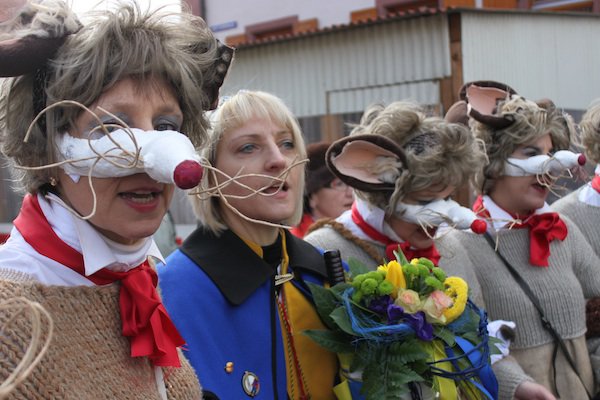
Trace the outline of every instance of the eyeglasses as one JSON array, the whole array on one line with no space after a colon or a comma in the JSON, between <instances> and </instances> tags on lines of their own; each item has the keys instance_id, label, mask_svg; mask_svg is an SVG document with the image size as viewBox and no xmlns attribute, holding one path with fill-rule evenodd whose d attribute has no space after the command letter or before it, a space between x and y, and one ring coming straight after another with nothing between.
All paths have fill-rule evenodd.
<instances>
[{"instance_id":1,"label":"eyeglasses","mask_svg":"<svg viewBox=\"0 0 600 400\"><path fill-rule=\"evenodd\" d=\"M335 179L329 183L326 187L334 190L342 192L348 190L349 186L345 183L338 179Z\"/></svg>"}]
</instances>

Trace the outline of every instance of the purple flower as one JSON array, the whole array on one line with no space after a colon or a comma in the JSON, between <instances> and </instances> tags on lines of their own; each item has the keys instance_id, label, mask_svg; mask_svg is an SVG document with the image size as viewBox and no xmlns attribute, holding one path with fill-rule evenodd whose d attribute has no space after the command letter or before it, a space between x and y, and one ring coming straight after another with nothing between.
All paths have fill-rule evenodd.
<instances>
[{"instance_id":1,"label":"purple flower","mask_svg":"<svg viewBox=\"0 0 600 400\"><path fill-rule=\"evenodd\" d=\"M388 308L392 302L391 296L386 295L386 296L377 297L370 301L368 308L372 311L380 315L385 316L387 312Z\"/></svg>"},{"instance_id":2,"label":"purple flower","mask_svg":"<svg viewBox=\"0 0 600 400\"><path fill-rule=\"evenodd\" d=\"M387 311L388 319L389 323L395 323L402 322L407 324L414 330L417 337L422 340L429 341L433 340L433 326L426 321L425 314L421 311L413 314L405 313L403 308L394 304L389 304Z\"/></svg>"}]
</instances>

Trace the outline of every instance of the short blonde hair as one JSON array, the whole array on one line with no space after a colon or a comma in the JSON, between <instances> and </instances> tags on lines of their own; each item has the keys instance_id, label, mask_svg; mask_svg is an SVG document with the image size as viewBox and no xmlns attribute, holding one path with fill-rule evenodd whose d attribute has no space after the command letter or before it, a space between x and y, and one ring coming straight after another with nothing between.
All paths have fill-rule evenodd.
<instances>
[{"instance_id":1,"label":"short blonde hair","mask_svg":"<svg viewBox=\"0 0 600 400\"><path fill-rule=\"evenodd\" d=\"M399 203L409 194L439 184L458 187L470 181L474 173L485 161L485 153L466 126L445 121L441 117L427 116L421 106L414 103L401 101L392 103L388 106L374 105L366 110L359 124L352 130L351 135L366 134L380 135L392 140L404 149L407 159L407 167L396 181L393 194L382 192L368 192L356 190L356 195L391 214Z\"/></svg>"},{"instance_id":2,"label":"short blonde hair","mask_svg":"<svg viewBox=\"0 0 600 400\"><path fill-rule=\"evenodd\" d=\"M142 12L136 3L121 4L113 11L91 13L90 18L79 31L69 36L48 65L46 94L47 100L44 106L64 100L73 100L89 107L108 89L124 78L130 77L144 84L156 78L163 79L172 86L184 116L182 130L196 146L201 146L205 140L208 123L203 117L203 110L209 108L209 100L203 89L204 84L215 78L214 64L217 57L217 41L202 19L187 13L175 13L158 10ZM13 78L5 79L0 88L0 132L3 152L16 166L38 166L50 164L55 161L54 145L56 136L67 131L82 111L79 107L65 105L51 109L45 113L46 133L36 123L31 131L28 143L23 140L30 124L35 119L33 103L42 95L34 92L35 73ZM18 170L16 177L22 189L34 193L47 184L56 172L48 169L37 170ZM55 6L67 7L63 1L50 3Z\"/></svg>"},{"instance_id":3,"label":"short blonde hair","mask_svg":"<svg viewBox=\"0 0 600 400\"><path fill-rule=\"evenodd\" d=\"M225 133L238 128L255 119L265 119L287 129L291 132L299 160L306 159L306 151L303 137L296 118L280 98L268 93L260 91L249 91L243 90L228 98L224 98L222 104L212 114L210 118L211 126L208 145L201 150L201 156L209 161L211 165L216 165L217 159L217 148ZM210 230L215 234L219 234L228 227L224 223L221 211L222 205L219 198L201 199L197 196L193 196L191 201L196 215L199 220L200 225ZM296 209L292 217L282 223L291 226L296 225L301 219L303 208L303 191L300 189L296 203ZM206 174L199 187L203 192L216 184L211 174ZM305 181L305 163L293 168L303 168L299 184L303 189Z\"/></svg>"},{"instance_id":4,"label":"short blonde hair","mask_svg":"<svg viewBox=\"0 0 600 400\"><path fill-rule=\"evenodd\" d=\"M544 100L537 103L514 94L509 99L498 103L496 115L510 118L514 121L506 127L497 129L472 119L470 123L475 136L484 141L489 163L481 168L476 177L476 189L484 194L488 194L494 187L495 180L503 176L505 163L519 146L529 143L546 134L550 134L554 150L560 150L569 148L571 138L574 134L574 125L570 116L559 109L550 101Z\"/></svg>"},{"instance_id":5,"label":"short blonde hair","mask_svg":"<svg viewBox=\"0 0 600 400\"><path fill-rule=\"evenodd\" d=\"M581 134L581 138L582 144L585 149L585 153L588 158L596 164L600 163L600 98L591 104L582 117L579 125Z\"/></svg>"}]
</instances>

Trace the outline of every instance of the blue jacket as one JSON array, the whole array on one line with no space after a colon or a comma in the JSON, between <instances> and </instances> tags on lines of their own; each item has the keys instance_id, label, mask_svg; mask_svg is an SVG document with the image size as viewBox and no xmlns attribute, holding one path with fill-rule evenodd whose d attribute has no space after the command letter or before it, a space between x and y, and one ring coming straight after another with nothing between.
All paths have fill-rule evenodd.
<instances>
[{"instance_id":1,"label":"blue jacket","mask_svg":"<svg viewBox=\"0 0 600 400\"><path fill-rule=\"evenodd\" d=\"M244 383L251 392L252 379L250 373L258 378L259 389L254 399L286 399L286 371L281 330L277 309L274 280L275 270L262 259L237 236L232 231L226 231L218 237L200 228L191 234L180 249L167 258L167 263L158 267L159 281L164 303L173 321L186 341L185 352L196 372L208 398L212 395L222 400L249 398L242 387ZM304 281L323 283L326 277L323 258L315 248L285 231L290 268L295 274L294 284L310 295Z\"/></svg>"}]
</instances>

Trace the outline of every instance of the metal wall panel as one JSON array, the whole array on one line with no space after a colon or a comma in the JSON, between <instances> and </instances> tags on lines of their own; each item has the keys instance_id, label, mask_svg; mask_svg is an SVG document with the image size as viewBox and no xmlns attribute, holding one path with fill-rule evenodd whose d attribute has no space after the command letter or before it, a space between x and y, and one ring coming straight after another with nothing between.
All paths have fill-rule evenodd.
<instances>
[{"instance_id":1,"label":"metal wall panel","mask_svg":"<svg viewBox=\"0 0 600 400\"><path fill-rule=\"evenodd\" d=\"M597 71L600 61L600 48L597 43L600 33L600 18L591 15L515 13L494 13L462 12L463 76L465 82L482 79L491 79L507 83L522 95L532 99L549 98L561 107L574 110L586 109L592 100L600 96L600 75Z\"/></svg>"},{"instance_id":2,"label":"metal wall panel","mask_svg":"<svg viewBox=\"0 0 600 400\"><path fill-rule=\"evenodd\" d=\"M438 79L450 76L449 42L446 15L438 14L349 29L253 47L238 49L234 64L225 82L222 93L229 94L240 89L258 89L271 92L283 98L298 117L323 115L331 113L362 112L365 107L374 102L383 100L387 102L408 97L420 102L431 104L439 103Z\"/></svg>"}]
</instances>

